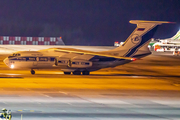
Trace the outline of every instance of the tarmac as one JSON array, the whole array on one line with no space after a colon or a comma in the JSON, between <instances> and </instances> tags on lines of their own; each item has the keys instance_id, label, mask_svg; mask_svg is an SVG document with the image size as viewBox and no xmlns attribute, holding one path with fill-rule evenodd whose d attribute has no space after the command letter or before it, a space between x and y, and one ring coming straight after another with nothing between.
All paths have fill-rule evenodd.
<instances>
[{"instance_id":1,"label":"tarmac","mask_svg":"<svg viewBox=\"0 0 180 120\"><path fill-rule=\"evenodd\" d=\"M152 52L154 53L140 60L134 61L134 62L113 68L108 68L93 72L89 75L64 75L62 71L58 70L36 70L36 75L31 75L29 70L14 70L7 67L2 61L2 60L9 55L1 54L0 59L0 106L3 108L11 109L12 113L12 120L20 120L22 115L23 120L47 120L51 119L56 120L76 120L74 119L82 120L86 119L87 120L179 120L180 118L180 62L179 64L180 56L173 56L171 52L160 53Z\"/></svg>"}]
</instances>

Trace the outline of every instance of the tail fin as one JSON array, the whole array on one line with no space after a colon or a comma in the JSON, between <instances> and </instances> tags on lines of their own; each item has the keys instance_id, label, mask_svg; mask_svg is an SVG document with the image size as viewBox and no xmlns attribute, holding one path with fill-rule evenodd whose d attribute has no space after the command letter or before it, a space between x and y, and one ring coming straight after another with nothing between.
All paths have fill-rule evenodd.
<instances>
[{"instance_id":1,"label":"tail fin","mask_svg":"<svg viewBox=\"0 0 180 120\"><path fill-rule=\"evenodd\" d=\"M56 38L59 40L56 42L56 45L65 45L65 44L62 39L62 37L58 37L60 38Z\"/></svg>"},{"instance_id":2,"label":"tail fin","mask_svg":"<svg viewBox=\"0 0 180 120\"><path fill-rule=\"evenodd\" d=\"M151 53L148 48L148 44L149 44L151 38L152 38L158 27L160 25L163 23L169 23L171 22L161 21L145 21L135 20L131 20L130 23L135 24L137 24L137 26L135 30L132 33L127 39L124 43L124 44L119 47L114 49L110 51L107 52L110 52L112 54L127 57L135 57L139 58L144 56L142 55L146 55L151 54ZM120 52L122 53L119 53Z\"/></svg>"},{"instance_id":3,"label":"tail fin","mask_svg":"<svg viewBox=\"0 0 180 120\"><path fill-rule=\"evenodd\" d=\"M180 30L170 39L176 40L180 40Z\"/></svg>"}]
</instances>

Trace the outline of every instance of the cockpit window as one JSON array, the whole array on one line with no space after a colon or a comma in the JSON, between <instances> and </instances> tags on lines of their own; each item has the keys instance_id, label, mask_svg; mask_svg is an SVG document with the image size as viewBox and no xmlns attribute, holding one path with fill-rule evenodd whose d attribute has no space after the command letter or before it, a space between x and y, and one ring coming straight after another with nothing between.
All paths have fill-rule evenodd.
<instances>
[{"instance_id":1,"label":"cockpit window","mask_svg":"<svg viewBox=\"0 0 180 120\"><path fill-rule=\"evenodd\" d=\"M18 56L22 56L18 53L14 53L11 55L7 57L10 58Z\"/></svg>"}]
</instances>

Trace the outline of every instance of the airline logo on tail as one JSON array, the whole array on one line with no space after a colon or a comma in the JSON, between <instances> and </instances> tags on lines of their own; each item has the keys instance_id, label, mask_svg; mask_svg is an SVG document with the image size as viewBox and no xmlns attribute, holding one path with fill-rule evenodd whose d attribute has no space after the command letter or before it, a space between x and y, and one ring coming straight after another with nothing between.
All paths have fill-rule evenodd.
<instances>
[{"instance_id":1,"label":"airline logo on tail","mask_svg":"<svg viewBox=\"0 0 180 120\"><path fill-rule=\"evenodd\" d=\"M141 42L141 37L137 34L133 34L135 35L132 35L131 39L132 43L137 44Z\"/></svg>"},{"instance_id":2,"label":"airline logo on tail","mask_svg":"<svg viewBox=\"0 0 180 120\"><path fill-rule=\"evenodd\" d=\"M137 34L133 34L131 38L132 43L137 44L141 42L142 38ZM137 28L137 31L144 31L146 29L144 28Z\"/></svg>"}]
</instances>

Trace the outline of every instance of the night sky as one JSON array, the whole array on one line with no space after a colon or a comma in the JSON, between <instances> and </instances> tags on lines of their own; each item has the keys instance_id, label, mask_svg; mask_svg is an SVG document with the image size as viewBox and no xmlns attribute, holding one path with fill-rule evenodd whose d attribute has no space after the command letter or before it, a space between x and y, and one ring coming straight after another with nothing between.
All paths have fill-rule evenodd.
<instances>
[{"instance_id":1,"label":"night sky","mask_svg":"<svg viewBox=\"0 0 180 120\"><path fill-rule=\"evenodd\" d=\"M163 38L172 37L180 28L180 0L0 0L0 36L32 36L36 37L40 36L45 37L57 37L62 36L65 44L72 45L113 45L115 41L125 41L128 36L129 36L136 26L137 25L130 24L128 20L155 20L176 22L176 24L164 24L160 26L157 32L154 37L157 38Z\"/></svg>"}]
</instances>

